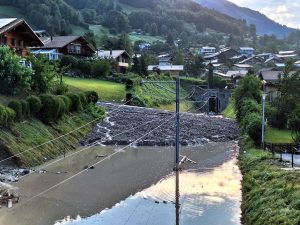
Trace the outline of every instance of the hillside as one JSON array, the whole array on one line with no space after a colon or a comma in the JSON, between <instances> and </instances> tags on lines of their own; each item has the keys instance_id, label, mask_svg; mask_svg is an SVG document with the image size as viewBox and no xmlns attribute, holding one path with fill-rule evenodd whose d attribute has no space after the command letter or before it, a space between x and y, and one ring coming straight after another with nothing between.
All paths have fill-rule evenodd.
<instances>
[{"instance_id":1,"label":"hillside","mask_svg":"<svg viewBox=\"0 0 300 225\"><path fill-rule=\"evenodd\" d=\"M295 29L287 27L275 22L259 12L244 7L240 7L237 5L226 0L213 0L215 1L207 0L193 0L203 6L220 12L238 19L245 19L248 24L255 24L257 29L257 33L260 35L268 34L266 35L275 35L280 38L286 37L292 32L296 31Z\"/></svg>"},{"instance_id":2,"label":"hillside","mask_svg":"<svg viewBox=\"0 0 300 225\"><path fill-rule=\"evenodd\" d=\"M20 1L0 0L0 6L8 9L0 11L0 16L5 17L21 17L26 18L31 25L36 29L45 29L51 34L67 34L87 31L90 26L101 26L108 30L112 34L118 34L124 32L130 32L136 30L140 30L149 36L162 37L166 38L169 34L175 39L197 34L198 35L208 29L223 33L241 36L248 32L248 29L242 21L233 18L210 9L204 8L191 0L124 0L113 0L109 1L105 0L24 0Z\"/></svg>"}]
</instances>

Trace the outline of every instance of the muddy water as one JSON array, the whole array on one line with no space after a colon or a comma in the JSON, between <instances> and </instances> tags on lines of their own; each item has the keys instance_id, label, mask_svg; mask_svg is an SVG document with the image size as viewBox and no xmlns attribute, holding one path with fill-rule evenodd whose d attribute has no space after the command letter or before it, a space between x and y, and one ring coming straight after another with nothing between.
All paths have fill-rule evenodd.
<instances>
[{"instance_id":1,"label":"muddy water","mask_svg":"<svg viewBox=\"0 0 300 225\"><path fill-rule=\"evenodd\" d=\"M10 209L0 208L0 224L11 225L47 225L51 225L69 215L73 219L79 216L86 218L102 211L100 219L97 215L88 219L95 219L96 223L79 221L79 224L99 224L100 220L104 222L100 224L126 224L148 224L144 221L139 222L138 218L143 219L148 215L150 224L174 224L174 177L172 173L174 157L174 148L130 148L108 158L93 169L83 173L47 192L45 190L81 171L84 167L104 159L98 156L108 155L115 152L119 148L115 147L99 147L90 149L79 154L65 159L46 168L47 172L40 174L32 174L13 184L19 191L21 195L21 203ZM189 148L182 148L182 153L198 163L194 165L185 164L180 177L181 200L182 204L180 217L182 221L188 221L184 224L201 224L192 222L195 220L200 221L209 217L226 218L232 222L223 224L238 224L239 210L240 193L239 188L240 174L236 168L235 161L236 152L233 147L235 143L230 142L226 143L210 143L204 146ZM116 221L110 220L110 218L120 218ZM217 223L209 222L204 224L212 225ZM113 209L103 211L106 207ZM159 182L156 186L150 186ZM129 214L134 216L128 218Z\"/></svg>"}]
</instances>

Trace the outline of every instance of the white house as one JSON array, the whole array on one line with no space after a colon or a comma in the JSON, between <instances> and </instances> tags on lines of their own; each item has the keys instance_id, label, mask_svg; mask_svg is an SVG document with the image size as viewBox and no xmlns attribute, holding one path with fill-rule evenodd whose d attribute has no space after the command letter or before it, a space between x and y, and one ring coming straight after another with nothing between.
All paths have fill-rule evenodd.
<instances>
[{"instance_id":1,"label":"white house","mask_svg":"<svg viewBox=\"0 0 300 225\"><path fill-rule=\"evenodd\" d=\"M201 48L199 53L201 54L199 55L208 55L216 53L216 49L217 48L213 47L206 46Z\"/></svg>"},{"instance_id":2,"label":"white house","mask_svg":"<svg viewBox=\"0 0 300 225\"><path fill-rule=\"evenodd\" d=\"M250 47L241 47L240 49L240 53L241 55L245 55L247 57L252 57L255 53L255 52L254 48Z\"/></svg>"},{"instance_id":3,"label":"white house","mask_svg":"<svg viewBox=\"0 0 300 225\"><path fill-rule=\"evenodd\" d=\"M51 60L59 60L62 56L64 54L59 53L58 50L59 49L41 49L39 50L35 50L31 51L32 54L37 55L41 55L45 56L46 59Z\"/></svg>"}]
</instances>

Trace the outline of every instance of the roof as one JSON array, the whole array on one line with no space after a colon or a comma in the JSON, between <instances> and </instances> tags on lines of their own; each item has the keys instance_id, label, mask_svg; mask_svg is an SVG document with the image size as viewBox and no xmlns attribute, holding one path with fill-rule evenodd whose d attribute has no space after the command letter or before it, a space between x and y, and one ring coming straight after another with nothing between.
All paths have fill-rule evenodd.
<instances>
[{"instance_id":1,"label":"roof","mask_svg":"<svg viewBox=\"0 0 300 225\"><path fill-rule=\"evenodd\" d=\"M227 77L236 76L246 76L248 72L249 71L228 71L226 74Z\"/></svg>"},{"instance_id":2,"label":"roof","mask_svg":"<svg viewBox=\"0 0 300 225\"><path fill-rule=\"evenodd\" d=\"M43 49L44 48L52 48L50 49L58 48L62 48L69 44L70 43L82 37L78 36L54 36L52 37L43 37L39 38L43 41L44 45Z\"/></svg>"},{"instance_id":3,"label":"roof","mask_svg":"<svg viewBox=\"0 0 300 225\"><path fill-rule=\"evenodd\" d=\"M276 54L276 57L281 58L289 58L297 56L297 54Z\"/></svg>"},{"instance_id":4,"label":"roof","mask_svg":"<svg viewBox=\"0 0 300 225\"><path fill-rule=\"evenodd\" d=\"M128 53L124 50L111 50L113 51L107 50L101 50L97 52L98 57L102 59L108 58L112 58L115 59L119 57L121 55L125 53L129 58L131 58Z\"/></svg>"},{"instance_id":5,"label":"roof","mask_svg":"<svg viewBox=\"0 0 300 225\"><path fill-rule=\"evenodd\" d=\"M287 54L290 55L288 54L293 54L296 52L294 51L279 51L279 55Z\"/></svg>"},{"instance_id":6,"label":"roof","mask_svg":"<svg viewBox=\"0 0 300 225\"><path fill-rule=\"evenodd\" d=\"M202 47L202 49L214 49L215 50L217 48L213 47L205 46L206 47Z\"/></svg>"},{"instance_id":7,"label":"roof","mask_svg":"<svg viewBox=\"0 0 300 225\"><path fill-rule=\"evenodd\" d=\"M251 68L254 66L247 64L235 64L233 65L239 68Z\"/></svg>"},{"instance_id":8,"label":"roof","mask_svg":"<svg viewBox=\"0 0 300 225\"><path fill-rule=\"evenodd\" d=\"M35 33L32 29L26 22L26 21L22 19L12 18L3 18L1 19L0 20L0 34L2 34L6 32L8 32L13 29L17 27L17 26L24 25L29 31L33 38L35 38L37 42L41 45L43 45L43 43Z\"/></svg>"},{"instance_id":9,"label":"roof","mask_svg":"<svg viewBox=\"0 0 300 225\"><path fill-rule=\"evenodd\" d=\"M269 82L273 83L277 81L280 77L281 73L280 71L262 71L260 74L261 78L266 81Z\"/></svg>"},{"instance_id":10,"label":"roof","mask_svg":"<svg viewBox=\"0 0 300 225\"><path fill-rule=\"evenodd\" d=\"M184 66L182 65L170 65L166 66L154 65L149 65L148 67L148 71L153 71L154 68L157 68L161 70L162 71L182 71L184 70Z\"/></svg>"},{"instance_id":11,"label":"roof","mask_svg":"<svg viewBox=\"0 0 300 225\"><path fill-rule=\"evenodd\" d=\"M254 50L254 48L250 47L240 47L240 50Z\"/></svg>"}]
</instances>

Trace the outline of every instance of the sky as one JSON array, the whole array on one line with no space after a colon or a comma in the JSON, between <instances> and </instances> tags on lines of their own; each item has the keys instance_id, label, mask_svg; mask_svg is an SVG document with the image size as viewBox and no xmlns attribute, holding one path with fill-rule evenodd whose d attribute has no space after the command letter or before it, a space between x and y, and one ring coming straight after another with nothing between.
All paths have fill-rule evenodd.
<instances>
[{"instance_id":1,"label":"sky","mask_svg":"<svg viewBox=\"0 0 300 225\"><path fill-rule=\"evenodd\" d=\"M300 0L228 0L230 1L237 4L237 5L246 7L259 11L267 16L273 20L281 24L287 25L287 26L300 29Z\"/></svg>"}]
</instances>

